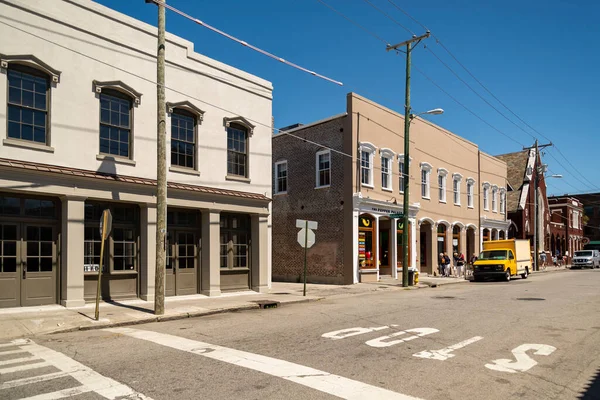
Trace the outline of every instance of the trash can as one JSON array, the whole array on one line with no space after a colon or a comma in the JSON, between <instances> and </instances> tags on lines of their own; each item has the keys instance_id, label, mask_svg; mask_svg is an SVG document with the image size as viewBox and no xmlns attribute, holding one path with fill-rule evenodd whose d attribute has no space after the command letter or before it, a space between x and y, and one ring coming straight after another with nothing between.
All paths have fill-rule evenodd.
<instances>
[{"instance_id":1,"label":"trash can","mask_svg":"<svg viewBox=\"0 0 600 400\"><path fill-rule=\"evenodd\" d=\"M411 269L409 269L408 272L408 285L410 286L414 286L415 282L415 271Z\"/></svg>"}]
</instances>

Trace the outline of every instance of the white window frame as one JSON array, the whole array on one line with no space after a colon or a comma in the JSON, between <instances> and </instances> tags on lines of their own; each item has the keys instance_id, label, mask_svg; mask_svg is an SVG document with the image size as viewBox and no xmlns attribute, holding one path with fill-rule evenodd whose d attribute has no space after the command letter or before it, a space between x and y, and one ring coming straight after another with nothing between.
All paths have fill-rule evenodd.
<instances>
[{"instance_id":1,"label":"white window frame","mask_svg":"<svg viewBox=\"0 0 600 400\"><path fill-rule=\"evenodd\" d=\"M447 187L447 178L448 172L447 170L443 168L439 168L438 171L438 186L439 202L444 203L448 202L447 201L446 191Z\"/></svg>"},{"instance_id":2,"label":"white window frame","mask_svg":"<svg viewBox=\"0 0 600 400\"><path fill-rule=\"evenodd\" d=\"M499 198L500 204L500 212L501 214L505 214L506 212L506 191L503 187L501 190L500 188L500 200Z\"/></svg>"},{"instance_id":3,"label":"white window frame","mask_svg":"<svg viewBox=\"0 0 600 400\"><path fill-rule=\"evenodd\" d=\"M399 189L399 193L402 194L404 193L404 181L403 179L407 178L406 174L406 170L404 162L404 154L398 154L398 172L399 180L398 178ZM409 168L412 162L412 157L409 156ZM402 166L402 170L400 170L401 165Z\"/></svg>"},{"instance_id":4,"label":"white window frame","mask_svg":"<svg viewBox=\"0 0 600 400\"><path fill-rule=\"evenodd\" d=\"M275 168L274 175L275 181L274 190L274 194L286 194L289 184L288 175L289 177L289 171L288 164L287 160L283 160L275 163ZM285 164L285 168L286 172L285 177L286 190L282 191L279 190L279 167Z\"/></svg>"},{"instance_id":5,"label":"white window frame","mask_svg":"<svg viewBox=\"0 0 600 400\"><path fill-rule=\"evenodd\" d=\"M498 192L498 188L495 184L493 187L492 185L492 212L497 213L498 211L498 198L497 200Z\"/></svg>"},{"instance_id":6,"label":"white window frame","mask_svg":"<svg viewBox=\"0 0 600 400\"><path fill-rule=\"evenodd\" d=\"M359 148L359 160L358 160L360 167L360 179L361 185L370 188L374 188L374 182L373 173L374 167L373 165L374 155L377 149L377 147L370 143L364 142L365 143L360 143ZM369 183L363 182L363 170L362 161L363 153L368 153L369 162L368 173Z\"/></svg>"},{"instance_id":7,"label":"white window frame","mask_svg":"<svg viewBox=\"0 0 600 400\"><path fill-rule=\"evenodd\" d=\"M453 199L454 205L460 206L461 204L461 189L462 175L458 173L454 173L456 174L453 174Z\"/></svg>"},{"instance_id":8,"label":"white window frame","mask_svg":"<svg viewBox=\"0 0 600 400\"><path fill-rule=\"evenodd\" d=\"M483 205L484 211L489 211L489 194L490 184L486 182L486 183L483 184Z\"/></svg>"},{"instance_id":9,"label":"white window frame","mask_svg":"<svg viewBox=\"0 0 600 400\"><path fill-rule=\"evenodd\" d=\"M473 209L474 207L474 193L475 181L473 178L469 177L466 182L467 202L467 207Z\"/></svg>"},{"instance_id":10,"label":"white window frame","mask_svg":"<svg viewBox=\"0 0 600 400\"><path fill-rule=\"evenodd\" d=\"M380 149L381 162L381 166L382 190L387 191L393 191L392 184L393 169L392 167L395 154L393 151L387 148ZM387 172L387 179L384 179L384 160L387 164L386 166Z\"/></svg>"},{"instance_id":11,"label":"white window frame","mask_svg":"<svg viewBox=\"0 0 600 400\"><path fill-rule=\"evenodd\" d=\"M331 151L328 149L320 151L315 154L315 176L316 188L323 188L330 187L332 178L331 170L332 166ZM328 154L329 158L329 167L328 171L329 175L329 184L323 185L320 181L320 156L325 155L323 154Z\"/></svg>"},{"instance_id":12,"label":"white window frame","mask_svg":"<svg viewBox=\"0 0 600 400\"><path fill-rule=\"evenodd\" d=\"M430 179L432 167L429 163L423 162L420 164L421 170L421 197L424 199L430 199ZM422 174L425 173L425 175Z\"/></svg>"},{"instance_id":13,"label":"white window frame","mask_svg":"<svg viewBox=\"0 0 600 400\"><path fill-rule=\"evenodd\" d=\"M577 211L573 211L573 229L579 229L579 212Z\"/></svg>"}]
</instances>

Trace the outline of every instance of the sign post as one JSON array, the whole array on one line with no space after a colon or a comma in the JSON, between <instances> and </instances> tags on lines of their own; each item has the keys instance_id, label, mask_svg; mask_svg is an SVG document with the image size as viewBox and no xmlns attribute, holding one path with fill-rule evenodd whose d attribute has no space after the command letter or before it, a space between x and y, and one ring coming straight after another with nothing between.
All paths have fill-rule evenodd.
<instances>
[{"instance_id":1,"label":"sign post","mask_svg":"<svg viewBox=\"0 0 600 400\"><path fill-rule=\"evenodd\" d=\"M296 227L301 229L298 233L297 240L300 245L304 248L304 275L303 279L304 285L303 292L303 296L306 296L307 265L307 249L313 246L315 242L315 235L313 231L317 229L318 223L314 221L302 220L297 219L296 222Z\"/></svg>"},{"instance_id":2,"label":"sign post","mask_svg":"<svg viewBox=\"0 0 600 400\"><path fill-rule=\"evenodd\" d=\"M103 264L104 251L104 247L105 241L109 234L111 230L112 226L112 215L109 209L104 209L100 221L101 248L98 274L97 293L96 298L95 319L99 321L99 303L101 291L101 279Z\"/></svg>"}]
</instances>

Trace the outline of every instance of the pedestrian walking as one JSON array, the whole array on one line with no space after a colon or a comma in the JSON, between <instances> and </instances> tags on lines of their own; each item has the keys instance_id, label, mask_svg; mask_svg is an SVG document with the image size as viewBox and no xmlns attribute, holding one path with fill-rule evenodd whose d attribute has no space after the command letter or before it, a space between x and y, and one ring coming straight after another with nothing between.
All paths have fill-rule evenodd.
<instances>
[{"instance_id":1,"label":"pedestrian walking","mask_svg":"<svg viewBox=\"0 0 600 400\"><path fill-rule=\"evenodd\" d=\"M544 271L546 268L546 256L547 258L545 251L540 250L540 256L541 266Z\"/></svg>"},{"instance_id":2,"label":"pedestrian walking","mask_svg":"<svg viewBox=\"0 0 600 400\"><path fill-rule=\"evenodd\" d=\"M438 268L438 275L441 276L439 277L444 276L444 268L445 260L444 253L440 253L439 255Z\"/></svg>"},{"instance_id":3,"label":"pedestrian walking","mask_svg":"<svg viewBox=\"0 0 600 400\"><path fill-rule=\"evenodd\" d=\"M450 277L450 270L451 260L447 253L445 253L443 254L444 258L444 276L446 277Z\"/></svg>"},{"instance_id":4,"label":"pedestrian walking","mask_svg":"<svg viewBox=\"0 0 600 400\"><path fill-rule=\"evenodd\" d=\"M455 263L456 269L456 273L457 277L461 277L463 273L463 269L465 262L465 258L463 254L461 253L456 253Z\"/></svg>"}]
</instances>

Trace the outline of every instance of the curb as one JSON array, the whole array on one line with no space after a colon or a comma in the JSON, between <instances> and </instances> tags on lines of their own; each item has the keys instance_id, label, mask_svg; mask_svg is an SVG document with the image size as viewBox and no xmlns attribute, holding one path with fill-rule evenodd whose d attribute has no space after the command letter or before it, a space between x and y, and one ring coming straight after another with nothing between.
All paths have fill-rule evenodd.
<instances>
[{"instance_id":1,"label":"curb","mask_svg":"<svg viewBox=\"0 0 600 400\"><path fill-rule=\"evenodd\" d=\"M39 334L37 335L50 335L80 331L86 331L104 329L108 328L129 326L157 322L165 322L185 319L190 318L198 318L200 317L226 313L260 309L260 304L250 304L246 305L202 311L188 312L177 314L156 316L132 320L104 323L100 323L93 325L89 325L72 327ZM315 297L317 298L292 300L283 302L278 306L292 304L305 303L323 300L326 297Z\"/></svg>"}]
</instances>

